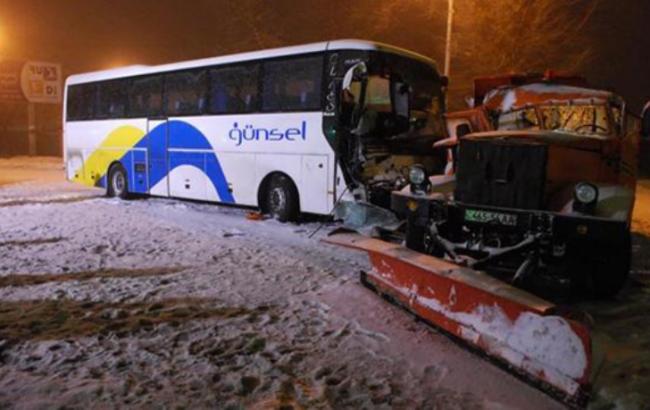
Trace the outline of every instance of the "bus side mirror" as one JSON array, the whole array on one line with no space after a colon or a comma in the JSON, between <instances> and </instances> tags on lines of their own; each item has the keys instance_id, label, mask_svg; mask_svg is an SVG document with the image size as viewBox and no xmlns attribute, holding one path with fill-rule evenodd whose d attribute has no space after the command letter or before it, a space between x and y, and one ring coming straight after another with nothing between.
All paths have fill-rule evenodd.
<instances>
[{"instance_id":1,"label":"bus side mirror","mask_svg":"<svg viewBox=\"0 0 650 410\"><path fill-rule=\"evenodd\" d=\"M360 116L365 103L363 94L365 93L366 84L368 80L368 73L366 64L363 62L359 62L348 69L343 78L341 85L340 103L341 123L350 128L355 128ZM360 86L353 90L353 83L360 83Z\"/></svg>"},{"instance_id":2,"label":"bus side mirror","mask_svg":"<svg viewBox=\"0 0 650 410\"><path fill-rule=\"evenodd\" d=\"M343 78L342 85L342 90L346 90L350 91L353 81L357 80L364 80L367 76L368 73L366 64L363 62L359 62L350 68L346 73Z\"/></svg>"}]
</instances>

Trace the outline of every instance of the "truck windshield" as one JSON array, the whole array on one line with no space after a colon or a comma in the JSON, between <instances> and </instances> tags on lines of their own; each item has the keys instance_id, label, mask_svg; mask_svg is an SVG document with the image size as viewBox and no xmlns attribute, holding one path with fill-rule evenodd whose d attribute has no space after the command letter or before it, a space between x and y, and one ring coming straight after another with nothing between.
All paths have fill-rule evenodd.
<instances>
[{"instance_id":1,"label":"truck windshield","mask_svg":"<svg viewBox=\"0 0 650 410\"><path fill-rule=\"evenodd\" d=\"M511 111L500 115L498 121L498 130L522 130L539 129L563 131L587 135L608 135L613 134L610 124L609 108L608 104L545 104Z\"/></svg>"},{"instance_id":2,"label":"truck windshield","mask_svg":"<svg viewBox=\"0 0 650 410\"><path fill-rule=\"evenodd\" d=\"M583 134L595 134L606 135L610 133L609 121L607 113L607 107L604 105L548 105L538 107L540 117L543 129L560 130Z\"/></svg>"}]
</instances>

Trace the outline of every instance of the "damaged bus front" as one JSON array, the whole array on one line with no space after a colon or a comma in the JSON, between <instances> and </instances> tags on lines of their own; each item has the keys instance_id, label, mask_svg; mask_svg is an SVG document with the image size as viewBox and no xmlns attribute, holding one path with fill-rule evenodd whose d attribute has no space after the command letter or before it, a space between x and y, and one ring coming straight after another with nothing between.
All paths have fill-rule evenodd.
<instances>
[{"instance_id":1,"label":"damaged bus front","mask_svg":"<svg viewBox=\"0 0 650 410\"><path fill-rule=\"evenodd\" d=\"M442 172L445 162L445 153L433 148L434 142L443 138L445 134L444 122L446 78L440 76L434 62L422 56L403 51L398 54L390 50L377 49L368 51L337 51L329 54L327 69L328 80L324 118L324 132L336 153L339 184L344 181L345 188L338 194L340 199L337 209L337 215L357 225L367 225L374 214L384 224L391 213L381 210L390 208L390 193L407 185L409 166L420 164L430 173Z\"/></svg>"}]
</instances>

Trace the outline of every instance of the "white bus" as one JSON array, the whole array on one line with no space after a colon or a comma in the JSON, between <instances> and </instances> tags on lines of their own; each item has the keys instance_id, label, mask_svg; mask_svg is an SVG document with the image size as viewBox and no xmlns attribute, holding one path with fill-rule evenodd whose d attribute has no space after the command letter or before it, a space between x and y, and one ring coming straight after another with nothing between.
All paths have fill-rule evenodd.
<instances>
[{"instance_id":1,"label":"white bus","mask_svg":"<svg viewBox=\"0 0 650 410\"><path fill-rule=\"evenodd\" d=\"M107 189L107 195L125 198L134 194L181 198L257 207L283 221L295 219L300 213L329 214L338 200L365 201L386 206L390 191L403 181L406 168L417 161L431 168L441 166L432 149L432 139L442 137L445 79L440 76L433 61L415 53L382 44L352 40L335 41L154 66L135 66L70 76L66 81L64 119L64 158L68 180Z\"/></svg>"}]
</instances>

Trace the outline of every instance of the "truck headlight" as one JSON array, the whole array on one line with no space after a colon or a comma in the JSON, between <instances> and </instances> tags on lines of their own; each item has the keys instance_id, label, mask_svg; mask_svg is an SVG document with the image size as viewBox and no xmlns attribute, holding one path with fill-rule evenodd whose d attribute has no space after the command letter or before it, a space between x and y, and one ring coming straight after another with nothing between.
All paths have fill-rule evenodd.
<instances>
[{"instance_id":1,"label":"truck headlight","mask_svg":"<svg viewBox=\"0 0 650 410\"><path fill-rule=\"evenodd\" d=\"M427 192L430 186L427 173L425 168L421 165L417 164L410 167L409 172L409 180L410 184L411 192L416 193L423 193Z\"/></svg>"},{"instance_id":2,"label":"truck headlight","mask_svg":"<svg viewBox=\"0 0 650 410\"><path fill-rule=\"evenodd\" d=\"M574 202L573 207L575 211L585 213L591 213L594 211L596 204L598 200L599 193L598 188L594 185L589 183L581 182L576 185L574 189Z\"/></svg>"}]
</instances>

